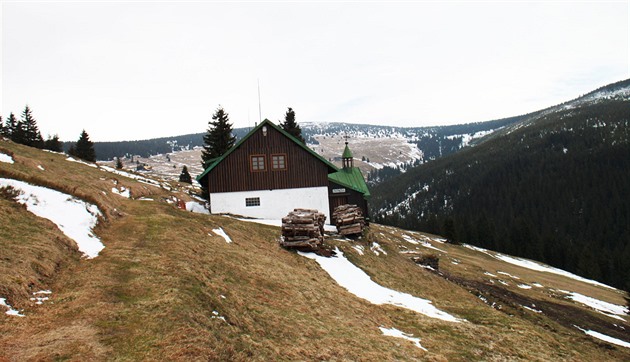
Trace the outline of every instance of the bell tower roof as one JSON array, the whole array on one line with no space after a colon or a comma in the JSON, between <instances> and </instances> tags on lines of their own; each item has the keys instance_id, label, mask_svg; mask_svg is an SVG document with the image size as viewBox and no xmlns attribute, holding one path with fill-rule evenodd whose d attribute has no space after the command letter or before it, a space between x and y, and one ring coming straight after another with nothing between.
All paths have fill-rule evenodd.
<instances>
[{"instance_id":1,"label":"bell tower roof","mask_svg":"<svg viewBox=\"0 0 630 362\"><path fill-rule=\"evenodd\" d=\"M348 145L348 138L349 138L346 134L345 139L346 139L345 143L345 147L344 151L342 155L342 163L343 169L347 169L352 168L354 167L353 162L353 156Z\"/></svg>"},{"instance_id":2,"label":"bell tower roof","mask_svg":"<svg viewBox=\"0 0 630 362\"><path fill-rule=\"evenodd\" d=\"M353 158L352 152L350 150L348 146L348 142L346 140L346 143L344 151L342 155L342 158Z\"/></svg>"}]
</instances>

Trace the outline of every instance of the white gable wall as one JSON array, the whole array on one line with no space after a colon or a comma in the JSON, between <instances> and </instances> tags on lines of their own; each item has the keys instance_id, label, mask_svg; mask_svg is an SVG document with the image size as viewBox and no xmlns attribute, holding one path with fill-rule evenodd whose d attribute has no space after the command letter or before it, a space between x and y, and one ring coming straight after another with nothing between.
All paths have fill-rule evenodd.
<instances>
[{"instance_id":1,"label":"white gable wall","mask_svg":"<svg viewBox=\"0 0 630 362\"><path fill-rule=\"evenodd\" d=\"M326 215L326 223L330 223L328 195L328 187L322 187L300 188L268 190L215 193L210 193L210 205L212 213L227 213L265 219L280 219L286 216L291 211L296 208L302 208L315 209ZM260 206L246 206L246 198L260 198Z\"/></svg>"}]
</instances>

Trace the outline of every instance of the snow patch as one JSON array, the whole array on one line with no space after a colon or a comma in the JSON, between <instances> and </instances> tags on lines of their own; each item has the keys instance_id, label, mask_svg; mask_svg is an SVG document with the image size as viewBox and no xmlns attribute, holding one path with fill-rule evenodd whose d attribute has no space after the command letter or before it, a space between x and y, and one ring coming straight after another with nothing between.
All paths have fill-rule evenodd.
<instances>
[{"instance_id":1,"label":"snow patch","mask_svg":"<svg viewBox=\"0 0 630 362\"><path fill-rule=\"evenodd\" d=\"M373 242L370 248L372 252L378 256L381 254L387 255L387 254L378 243L374 242Z\"/></svg>"},{"instance_id":2,"label":"snow patch","mask_svg":"<svg viewBox=\"0 0 630 362\"><path fill-rule=\"evenodd\" d=\"M601 333L591 330L586 330L574 325L575 327L588 335L589 335L597 339L598 339L617 345L628 348L630 348L630 343Z\"/></svg>"},{"instance_id":3,"label":"snow patch","mask_svg":"<svg viewBox=\"0 0 630 362\"><path fill-rule=\"evenodd\" d=\"M0 178L0 186L10 186L18 190L22 191L16 201L26 206L28 211L40 217L45 218L55 223L62 232L71 239L75 241L80 251L88 258L95 258L104 247L100 239L93 234L92 230L96 225L101 214L97 206L77 199L72 196L48 188L31 185L27 183L15 180Z\"/></svg>"},{"instance_id":4,"label":"snow patch","mask_svg":"<svg viewBox=\"0 0 630 362\"><path fill-rule=\"evenodd\" d=\"M121 186L120 189L120 190L114 187L112 190L113 193L121 196L127 198L131 198L130 190L126 188Z\"/></svg>"},{"instance_id":5,"label":"snow patch","mask_svg":"<svg viewBox=\"0 0 630 362\"><path fill-rule=\"evenodd\" d=\"M629 312L628 307L607 302L603 301L574 292L567 292L568 296L566 298L570 299L579 303L583 304L596 310L601 313L611 317L625 321L626 320L618 316L627 316Z\"/></svg>"},{"instance_id":6,"label":"snow patch","mask_svg":"<svg viewBox=\"0 0 630 362\"><path fill-rule=\"evenodd\" d=\"M525 284L520 284L516 286L522 289L532 289L532 286Z\"/></svg>"},{"instance_id":7,"label":"snow patch","mask_svg":"<svg viewBox=\"0 0 630 362\"><path fill-rule=\"evenodd\" d=\"M279 219L266 219L244 218L237 218L237 220L242 221L251 222L260 224L265 225L281 227L283 222ZM324 230L325 232L336 233L337 231L336 226L327 224L324 224Z\"/></svg>"},{"instance_id":8,"label":"snow patch","mask_svg":"<svg viewBox=\"0 0 630 362\"><path fill-rule=\"evenodd\" d=\"M483 253L490 256L495 257L489 251L489 250L478 247L468 244L463 244L464 247L469 249Z\"/></svg>"},{"instance_id":9,"label":"snow patch","mask_svg":"<svg viewBox=\"0 0 630 362\"><path fill-rule=\"evenodd\" d=\"M517 279L521 279L517 276L515 276L508 273L507 272L497 271L497 274L506 275L504 276L509 276L510 278Z\"/></svg>"},{"instance_id":10,"label":"snow patch","mask_svg":"<svg viewBox=\"0 0 630 362\"><path fill-rule=\"evenodd\" d=\"M161 183L157 181L138 175L123 171L107 166L101 165L99 168L104 171L106 171L121 176L136 180L136 181L157 187L160 187L166 190L171 191L172 189L169 185L165 183ZM94 166L97 167L99 166Z\"/></svg>"},{"instance_id":11,"label":"snow patch","mask_svg":"<svg viewBox=\"0 0 630 362\"><path fill-rule=\"evenodd\" d=\"M600 286L611 289L616 290L616 288L607 285L599 282L581 277L572 273L543 264L529 260L523 259L497 253L493 256L496 258L503 261L532 270L546 272L560 275L576 280L584 282L590 284ZM488 255L492 255L486 252Z\"/></svg>"},{"instance_id":12,"label":"snow patch","mask_svg":"<svg viewBox=\"0 0 630 362\"><path fill-rule=\"evenodd\" d=\"M0 153L0 162L9 163L9 164L13 164L14 162L13 158L9 155L2 153Z\"/></svg>"},{"instance_id":13,"label":"snow patch","mask_svg":"<svg viewBox=\"0 0 630 362\"><path fill-rule=\"evenodd\" d=\"M213 309L211 318L214 319L220 319L227 323L226 319L222 316L220 315L218 311L214 310Z\"/></svg>"},{"instance_id":14,"label":"snow patch","mask_svg":"<svg viewBox=\"0 0 630 362\"><path fill-rule=\"evenodd\" d=\"M212 231L219 236L223 237L227 243L232 243L232 241L231 239L225 232L222 228L217 228L219 229L213 229Z\"/></svg>"},{"instance_id":15,"label":"snow patch","mask_svg":"<svg viewBox=\"0 0 630 362\"><path fill-rule=\"evenodd\" d=\"M45 171L45 169L42 165L38 165L37 168L42 171Z\"/></svg>"},{"instance_id":16,"label":"snow patch","mask_svg":"<svg viewBox=\"0 0 630 362\"><path fill-rule=\"evenodd\" d=\"M359 245L355 245L351 247L356 251L357 251L358 254L363 256L364 254L364 250L363 246Z\"/></svg>"},{"instance_id":17,"label":"snow patch","mask_svg":"<svg viewBox=\"0 0 630 362\"><path fill-rule=\"evenodd\" d=\"M35 304L40 305L44 304L42 303L50 299L49 295L53 292L49 290L42 290L33 293L33 297L30 298L31 301L35 301Z\"/></svg>"},{"instance_id":18,"label":"snow patch","mask_svg":"<svg viewBox=\"0 0 630 362\"><path fill-rule=\"evenodd\" d=\"M334 249L338 256L329 258L310 253L298 252L298 254L314 260L341 286L356 296L377 305L386 304L390 304L411 310L429 317L439 319L450 322L461 322L462 320L440 310L433 306L431 301L384 287L374 282L364 271L357 267L345 258L344 254L337 248Z\"/></svg>"},{"instance_id":19,"label":"snow patch","mask_svg":"<svg viewBox=\"0 0 630 362\"><path fill-rule=\"evenodd\" d=\"M67 161L78 163L89 166L89 167L98 168L98 165L97 165L93 163L89 163L85 161L81 160L77 160L71 157L66 158Z\"/></svg>"},{"instance_id":20,"label":"snow patch","mask_svg":"<svg viewBox=\"0 0 630 362\"><path fill-rule=\"evenodd\" d=\"M209 215L210 213L208 209L205 206L193 201L188 201L190 202L186 202L186 210L195 213L205 214Z\"/></svg>"},{"instance_id":21,"label":"snow patch","mask_svg":"<svg viewBox=\"0 0 630 362\"><path fill-rule=\"evenodd\" d=\"M413 337L413 335L405 333L401 331L394 328L388 329L383 327L379 327L384 336L389 336L398 338L402 338L408 340L412 342L419 348L425 351L427 351L427 349L423 347L420 343L420 338Z\"/></svg>"},{"instance_id":22,"label":"snow patch","mask_svg":"<svg viewBox=\"0 0 630 362\"><path fill-rule=\"evenodd\" d=\"M428 242L423 240L418 240L406 234L402 234L403 239L408 242L415 245L419 244L424 247L438 251L445 253L447 253L446 251L435 247Z\"/></svg>"},{"instance_id":23,"label":"snow patch","mask_svg":"<svg viewBox=\"0 0 630 362\"><path fill-rule=\"evenodd\" d=\"M9 315L15 316L24 317L24 316L20 311L13 309L13 307L6 302L6 298L0 298L0 306L3 306L7 308L6 314Z\"/></svg>"},{"instance_id":24,"label":"snow patch","mask_svg":"<svg viewBox=\"0 0 630 362\"><path fill-rule=\"evenodd\" d=\"M535 313L542 313L542 311L540 310L538 310L534 308L526 306L523 305L522 307L527 310L531 311Z\"/></svg>"}]
</instances>

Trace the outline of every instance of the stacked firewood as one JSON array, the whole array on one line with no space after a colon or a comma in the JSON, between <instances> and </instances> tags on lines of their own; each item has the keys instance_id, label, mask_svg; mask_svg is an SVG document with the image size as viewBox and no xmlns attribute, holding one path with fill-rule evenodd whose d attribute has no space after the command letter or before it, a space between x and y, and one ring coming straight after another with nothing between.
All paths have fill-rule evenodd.
<instances>
[{"instance_id":1,"label":"stacked firewood","mask_svg":"<svg viewBox=\"0 0 630 362\"><path fill-rule=\"evenodd\" d=\"M335 208L333 212L332 218L337 228L338 233L343 236L360 234L362 233L366 223L361 209L356 205L344 204L346 205L341 205Z\"/></svg>"},{"instance_id":2,"label":"stacked firewood","mask_svg":"<svg viewBox=\"0 0 630 362\"><path fill-rule=\"evenodd\" d=\"M326 219L326 215L317 211L319 210L305 209L295 209L286 216L282 219L282 237L281 246L289 248L294 248L306 251L313 251L320 248L324 241L324 223Z\"/></svg>"}]
</instances>

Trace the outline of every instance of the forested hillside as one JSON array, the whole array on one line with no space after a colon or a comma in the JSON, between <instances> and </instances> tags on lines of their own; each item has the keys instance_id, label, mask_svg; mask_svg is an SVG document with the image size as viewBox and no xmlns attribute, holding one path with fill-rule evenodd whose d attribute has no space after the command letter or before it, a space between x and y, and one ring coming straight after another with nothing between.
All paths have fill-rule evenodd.
<instances>
[{"instance_id":1,"label":"forested hillside","mask_svg":"<svg viewBox=\"0 0 630 362\"><path fill-rule=\"evenodd\" d=\"M456 242L468 243L538 260L626 289L630 287L630 81L624 81L600 89L574 101L533 114L521 122L496 133L491 139L477 146L417 167L377 187L372 191L374 215L377 221L392 225L441 234Z\"/></svg>"},{"instance_id":2,"label":"forested hillside","mask_svg":"<svg viewBox=\"0 0 630 362\"><path fill-rule=\"evenodd\" d=\"M347 136L352 140L359 138L365 139L369 138L376 142L380 139L389 138L399 138L417 146L423 155L423 161L429 161L454 152L472 143L476 140L501 128L519 121L525 116L519 116L498 120L447 126L423 127L400 127L339 123L320 123L306 122L301 124L302 134L307 144L313 147L319 144L318 137ZM95 142L95 149L98 159L105 161L117 157L137 155L143 157L148 157L152 155L163 154L190 149L203 145L203 133L185 135L144 140L109 142ZM237 139L249 132L250 128L236 128L233 132ZM67 141L64 145L66 152L72 143Z\"/></svg>"}]
</instances>

